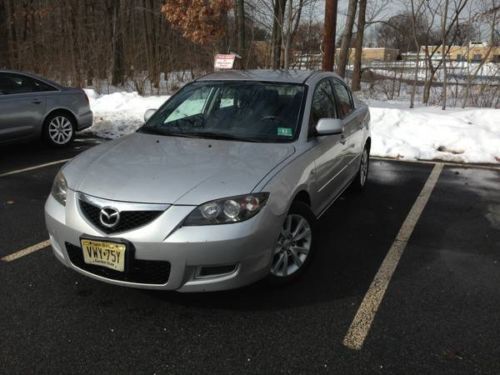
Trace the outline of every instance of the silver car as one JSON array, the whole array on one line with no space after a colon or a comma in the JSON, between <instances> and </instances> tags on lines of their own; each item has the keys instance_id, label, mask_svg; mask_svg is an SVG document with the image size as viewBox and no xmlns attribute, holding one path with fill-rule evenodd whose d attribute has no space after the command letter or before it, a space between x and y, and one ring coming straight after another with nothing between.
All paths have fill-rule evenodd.
<instances>
[{"instance_id":1,"label":"silver car","mask_svg":"<svg viewBox=\"0 0 500 375\"><path fill-rule=\"evenodd\" d=\"M349 185L361 190L367 179L370 147L369 112L367 106L355 98L341 79L333 73L301 71L227 71L207 75L185 86L152 115L136 133L86 151L64 166L57 176L45 207L47 229L56 258L68 267L86 276L113 284L141 288L175 290L186 292L223 290L242 286L264 278L275 284L288 282L300 276L310 261L317 247L316 221Z\"/></svg>"},{"instance_id":2,"label":"silver car","mask_svg":"<svg viewBox=\"0 0 500 375\"><path fill-rule=\"evenodd\" d=\"M92 126L93 117L89 104L89 100L83 90L75 88L68 88L34 75L11 71L0 70L0 144L33 139L43 139L52 146L59 147L67 145L73 140L76 132Z\"/></svg>"}]
</instances>

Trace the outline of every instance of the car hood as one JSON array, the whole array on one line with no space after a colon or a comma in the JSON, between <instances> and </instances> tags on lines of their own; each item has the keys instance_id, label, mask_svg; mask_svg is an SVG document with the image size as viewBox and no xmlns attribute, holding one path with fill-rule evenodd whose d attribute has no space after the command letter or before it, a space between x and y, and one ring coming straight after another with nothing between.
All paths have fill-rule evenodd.
<instances>
[{"instance_id":1,"label":"car hood","mask_svg":"<svg viewBox=\"0 0 500 375\"><path fill-rule=\"evenodd\" d=\"M196 205L218 198L250 193L262 178L296 151L292 144L254 143L221 140L172 137L136 133L117 140L100 145L81 154L66 165L63 171L70 189L101 198L120 201Z\"/></svg>"}]
</instances>

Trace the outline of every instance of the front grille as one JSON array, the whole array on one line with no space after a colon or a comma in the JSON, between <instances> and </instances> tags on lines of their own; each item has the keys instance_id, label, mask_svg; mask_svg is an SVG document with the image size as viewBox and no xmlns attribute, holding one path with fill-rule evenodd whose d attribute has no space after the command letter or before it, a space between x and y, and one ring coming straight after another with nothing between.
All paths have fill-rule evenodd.
<instances>
[{"instance_id":1,"label":"front grille","mask_svg":"<svg viewBox=\"0 0 500 375\"><path fill-rule=\"evenodd\" d=\"M96 275L115 280L146 284L157 284L162 285L168 282L171 266L169 262L165 261L154 261L134 259L126 259L130 262L126 266L127 272L121 272L99 266L86 264L83 257L83 252L81 248L69 243L65 243L66 248L70 259L73 264L79 268Z\"/></svg>"},{"instance_id":2,"label":"front grille","mask_svg":"<svg viewBox=\"0 0 500 375\"><path fill-rule=\"evenodd\" d=\"M81 210L84 215L89 222L103 232L108 234L111 233L121 232L137 228L145 225L151 222L163 213L161 211L120 211L120 219L118 224L114 228L109 228L101 224L99 215L100 215L101 208L85 201L81 200L79 201Z\"/></svg>"}]
</instances>

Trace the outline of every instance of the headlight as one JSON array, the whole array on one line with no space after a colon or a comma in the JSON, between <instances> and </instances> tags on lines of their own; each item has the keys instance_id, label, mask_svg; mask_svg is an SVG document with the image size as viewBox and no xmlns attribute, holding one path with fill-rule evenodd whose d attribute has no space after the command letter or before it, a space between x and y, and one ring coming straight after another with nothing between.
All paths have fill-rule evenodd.
<instances>
[{"instance_id":1,"label":"headlight","mask_svg":"<svg viewBox=\"0 0 500 375\"><path fill-rule=\"evenodd\" d=\"M197 207L186 219L183 225L188 226L223 224L235 223L250 219L258 213L266 203L270 193L257 193L234 197L226 198L208 202Z\"/></svg>"},{"instance_id":2,"label":"headlight","mask_svg":"<svg viewBox=\"0 0 500 375\"><path fill-rule=\"evenodd\" d=\"M52 186L51 193L55 200L57 201L64 206L65 206L66 202L67 190L67 183L65 178L61 171L56 176Z\"/></svg>"}]
</instances>

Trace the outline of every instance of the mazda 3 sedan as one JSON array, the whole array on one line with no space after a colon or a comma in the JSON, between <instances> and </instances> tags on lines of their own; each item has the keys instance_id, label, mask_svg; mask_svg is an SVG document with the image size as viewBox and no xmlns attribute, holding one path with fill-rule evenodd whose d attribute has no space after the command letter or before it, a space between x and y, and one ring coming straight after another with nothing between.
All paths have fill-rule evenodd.
<instances>
[{"instance_id":1,"label":"mazda 3 sedan","mask_svg":"<svg viewBox=\"0 0 500 375\"><path fill-rule=\"evenodd\" d=\"M316 221L349 185L359 190L365 185L368 174L370 145L369 112L366 105L355 98L342 80L333 73L301 71L217 71L185 86L156 111L148 111L146 123L135 133L88 150L65 165L58 174L45 207L46 221L55 257L66 266L89 277L117 285L188 292L221 290L239 287L266 278L272 283L279 284L294 280L304 272L317 247Z\"/></svg>"},{"instance_id":2,"label":"mazda 3 sedan","mask_svg":"<svg viewBox=\"0 0 500 375\"><path fill-rule=\"evenodd\" d=\"M11 143L28 140L41 139L53 147L62 147L68 145L74 139L75 133L91 126L93 121L93 115L89 105L88 97L82 89L65 87L56 83L34 75L14 71L0 70L0 143Z\"/></svg>"}]
</instances>

